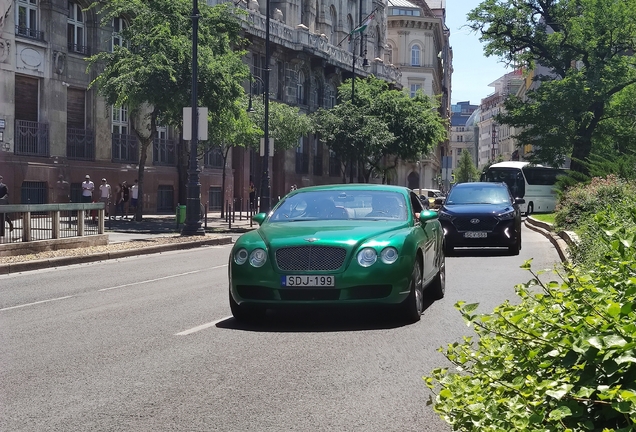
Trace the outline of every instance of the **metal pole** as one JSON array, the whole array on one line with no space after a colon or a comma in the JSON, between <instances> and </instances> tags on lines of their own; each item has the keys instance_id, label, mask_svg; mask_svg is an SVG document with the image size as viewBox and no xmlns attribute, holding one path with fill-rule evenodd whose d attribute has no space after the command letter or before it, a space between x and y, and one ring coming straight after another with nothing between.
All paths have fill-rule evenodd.
<instances>
[{"instance_id":1,"label":"metal pole","mask_svg":"<svg viewBox=\"0 0 636 432\"><path fill-rule=\"evenodd\" d=\"M263 167L261 183L261 212L269 212L270 208L270 196L271 192L270 187L269 164L269 89L270 67L270 0L266 0L266 28L265 43L264 94L264 114L265 118L264 123L264 146Z\"/></svg>"},{"instance_id":2,"label":"metal pole","mask_svg":"<svg viewBox=\"0 0 636 432\"><path fill-rule=\"evenodd\" d=\"M197 91L198 79L197 75L198 71L198 23L199 17L198 0L193 0L192 15L192 103L192 130L187 190L186 211L186 219L181 234L184 235L204 235L205 231L202 226L200 218L200 193L199 170L197 157L198 139L198 100Z\"/></svg>"}]
</instances>

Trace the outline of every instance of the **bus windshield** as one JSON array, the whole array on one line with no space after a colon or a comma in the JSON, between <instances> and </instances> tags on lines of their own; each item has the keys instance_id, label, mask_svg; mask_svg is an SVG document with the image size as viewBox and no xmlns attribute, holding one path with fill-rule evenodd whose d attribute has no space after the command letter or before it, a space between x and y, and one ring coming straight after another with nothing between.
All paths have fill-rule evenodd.
<instances>
[{"instance_id":1,"label":"bus windshield","mask_svg":"<svg viewBox=\"0 0 636 432\"><path fill-rule=\"evenodd\" d=\"M521 170L517 168L499 167L490 167L484 174L482 181L493 182L503 182L507 184L513 197L518 198L523 198L525 195L525 181Z\"/></svg>"}]
</instances>

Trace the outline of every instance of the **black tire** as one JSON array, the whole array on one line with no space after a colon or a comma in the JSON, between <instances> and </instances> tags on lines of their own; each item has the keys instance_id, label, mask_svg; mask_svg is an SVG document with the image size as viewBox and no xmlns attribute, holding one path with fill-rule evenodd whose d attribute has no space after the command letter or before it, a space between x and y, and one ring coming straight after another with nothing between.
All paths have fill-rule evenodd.
<instances>
[{"instance_id":1,"label":"black tire","mask_svg":"<svg viewBox=\"0 0 636 432\"><path fill-rule=\"evenodd\" d=\"M229 297L229 301L232 314L236 320L240 322L251 323L257 322L263 319L265 315L265 310L260 308L244 305L240 305L235 301L230 292Z\"/></svg>"},{"instance_id":2,"label":"black tire","mask_svg":"<svg viewBox=\"0 0 636 432\"><path fill-rule=\"evenodd\" d=\"M422 282L422 265L418 256L413 268L410 285L410 292L408 296L401 305L404 318L407 322L412 323L419 321L424 308L424 298Z\"/></svg>"},{"instance_id":3,"label":"black tire","mask_svg":"<svg viewBox=\"0 0 636 432\"><path fill-rule=\"evenodd\" d=\"M427 287L426 292L428 297L434 300L438 300L443 298L445 294L445 285L446 281L445 276L445 256L442 252L441 256L441 260L438 272L431 284Z\"/></svg>"}]
</instances>

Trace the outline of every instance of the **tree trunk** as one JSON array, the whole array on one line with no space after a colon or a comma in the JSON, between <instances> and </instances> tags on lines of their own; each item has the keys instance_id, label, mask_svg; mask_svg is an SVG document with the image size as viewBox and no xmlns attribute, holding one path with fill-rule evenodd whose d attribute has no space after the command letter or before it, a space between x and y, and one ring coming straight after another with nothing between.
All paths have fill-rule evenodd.
<instances>
[{"instance_id":1,"label":"tree trunk","mask_svg":"<svg viewBox=\"0 0 636 432\"><path fill-rule=\"evenodd\" d=\"M143 206L144 198L143 191L144 173L147 156L147 150L152 145L156 132L156 123L158 112L155 108L150 114L150 132L148 136L141 134L135 124L134 116L130 116L132 128L140 142L140 150L138 170L138 199L135 217L135 221L141 221L143 218Z\"/></svg>"}]
</instances>

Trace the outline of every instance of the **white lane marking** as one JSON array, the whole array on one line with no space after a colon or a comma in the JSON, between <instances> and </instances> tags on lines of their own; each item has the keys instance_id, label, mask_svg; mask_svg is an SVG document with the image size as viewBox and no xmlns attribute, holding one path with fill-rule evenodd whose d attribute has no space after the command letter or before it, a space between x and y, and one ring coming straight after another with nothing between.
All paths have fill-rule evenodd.
<instances>
[{"instance_id":1,"label":"white lane marking","mask_svg":"<svg viewBox=\"0 0 636 432\"><path fill-rule=\"evenodd\" d=\"M212 267L202 270L197 270L163 277L154 279L141 281L107 288L99 289L99 292L111 290L133 286L148 283L154 282L187 275L193 274L201 272L205 270L211 270L225 267L229 266L226 264L224 265L216 266Z\"/></svg>"},{"instance_id":2,"label":"white lane marking","mask_svg":"<svg viewBox=\"0 0 636 432\"><path fill-rule=\"evenodd\" d=\"M187 335L206 329L214 326L217 324L230 318L232 318L232 316L228 316L223 318L222 318L209 323L204 324L184 331L174 334L177 336L183 336Z\"/></svg>"},{"instance_id":3,"label":"white lane marking","mask_svg":"<svg viewBox=\"0 0 636 432\"><path fill-rule=\"evenodd\" d=\"M14 306L0 309L0 311L3 311L15 309L31 306L49 302L61 300L71 298L75 296L65 296L63 297L56 298L45 300L39 301L31 303Z\"/></svg>"}]
</instances>

